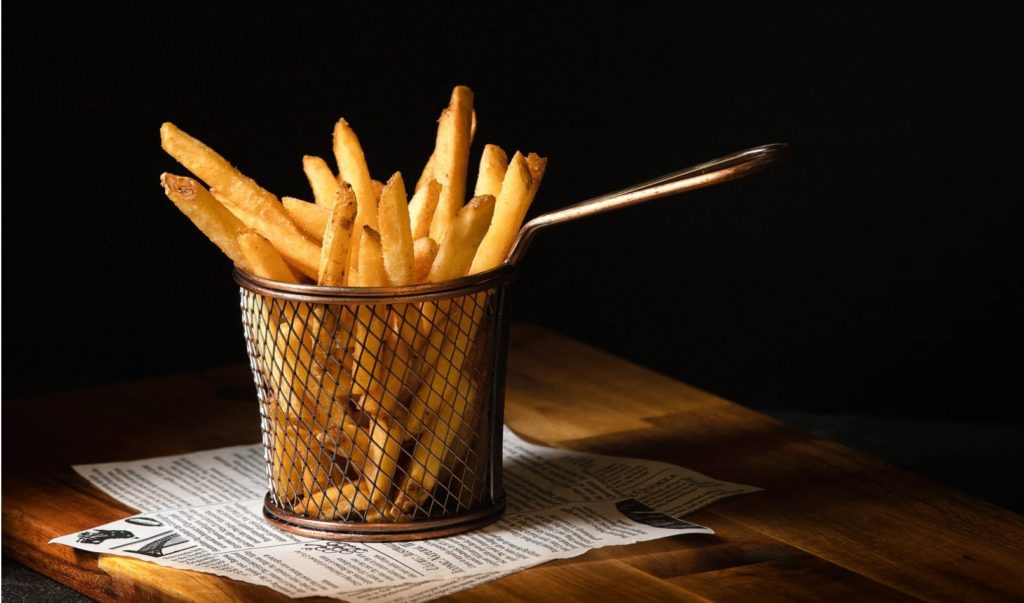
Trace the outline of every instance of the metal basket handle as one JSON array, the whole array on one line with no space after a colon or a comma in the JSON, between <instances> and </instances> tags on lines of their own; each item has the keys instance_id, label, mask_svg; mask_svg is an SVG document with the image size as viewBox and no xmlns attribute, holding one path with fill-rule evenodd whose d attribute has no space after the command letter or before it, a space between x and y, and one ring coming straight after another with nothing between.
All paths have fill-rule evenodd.
<instances>
[{"instance_id":1,"label":"metal basket handle","mask_svg":"<svg viewBox=\"0 0 1024 603\"><path fill-rule=\"evenodd\" d=\"M751 148L668 174L624 189L587 200L565 208L544 214L527 222L521 229L505 261L506 265L515 265L520 262L537 231L552 225L621 208L655 199L717 184L740 178L758 171L769 164L785 156L788 150L788 144L776 143Z\"/></svg>"}]
</instances>

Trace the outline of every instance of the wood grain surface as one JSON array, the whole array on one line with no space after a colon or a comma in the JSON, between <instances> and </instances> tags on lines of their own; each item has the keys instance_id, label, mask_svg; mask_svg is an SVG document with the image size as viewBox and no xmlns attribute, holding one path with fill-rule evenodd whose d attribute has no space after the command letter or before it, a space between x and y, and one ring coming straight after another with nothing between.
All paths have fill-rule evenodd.
<instances>
[{"instance_id":1,"label":"wood grain surface","mask_svg":"<svg viewBox=\"0 0 1024 603\"><path fill-rule=\"evenodd\" d=\"M798 601L844 600L1024 601L1024 518L900 470L870 457L800 432L755 412L539 328L523 325L513 328L510 349L506 421L520 436L539 443L598 453L646 458L679 464L717 478L760 486L766 491L720 502L687 518L716 529L716 536L684 536L595 550L580 557L548 563L453 596L455 601L602 601L611 598L632 601ZM247 366L238 366L28 399L4 401L3 553L99 601L273 601L287 598L265 588L205 574L169 569L138 560L88 553L46 543L52 538L118 519L134 512L89 485L70 469L70 464L127 460L258 441L258 410Z\"/></svg>"}]
</instances>

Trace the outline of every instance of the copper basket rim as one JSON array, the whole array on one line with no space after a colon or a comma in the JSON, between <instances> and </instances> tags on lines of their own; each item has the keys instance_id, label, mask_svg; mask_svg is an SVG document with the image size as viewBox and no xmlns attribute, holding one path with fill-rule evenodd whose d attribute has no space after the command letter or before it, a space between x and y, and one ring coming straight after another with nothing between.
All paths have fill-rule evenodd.
<instances>
[{"instance_id":1,"label":"copper basket rim","mask_svg":"<svg viewBox=\"0 0 1024 603\"><path fill-rule=\"evenodd\" d=\"M508 285L519 271L514 265L505 264L491 270L439 283L430 283L396 287L332 287L310 284L298 284L281 282L256 276L236 266L233 272L234 281L243 288L259 295L293 301L331 304L404 303L417 302L466 295L480 291Z\"/></svg>"},{"instance_id":2,"label":"copper basket rim","mask_svg":"<svg viewBox=\"0 0 1024 603\"><path fill-rule=\"evenodd\" d=\"M316 520L293 513L275 504L269 492L264 498L263 511L264 519L276 528L305 537L356 542L387 542L420 540L450 536L482 527L497 521L506 511L506 501L503 494L490 504L454 515L401 522L349 522L334 520Z\"/></svg>"}]
</instances>

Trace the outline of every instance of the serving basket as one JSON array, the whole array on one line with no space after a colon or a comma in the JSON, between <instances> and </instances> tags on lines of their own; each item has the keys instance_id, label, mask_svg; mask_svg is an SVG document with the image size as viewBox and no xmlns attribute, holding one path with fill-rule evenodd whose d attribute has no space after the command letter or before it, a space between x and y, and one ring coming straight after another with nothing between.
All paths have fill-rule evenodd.
<instances>
[{"instance_id":1,"label":"serving basket","mask_svg":"<svg viewBox=\"0 0 1024 603\"><path fill-rule=\"evenodd\" d=\"M240 287L242 319L247 350L260 403L262 434L269 482L263 510L266 519L279 528L303 536L354 541L411 540L446 536L486 525L501 516L506 502L501 479L502 427L507 334L506 290L515 275L515 267L506 267L438 284L385 288L356 288L290 284L263 279L236 268L233 276Z\"/></svg>"}]
</instances>

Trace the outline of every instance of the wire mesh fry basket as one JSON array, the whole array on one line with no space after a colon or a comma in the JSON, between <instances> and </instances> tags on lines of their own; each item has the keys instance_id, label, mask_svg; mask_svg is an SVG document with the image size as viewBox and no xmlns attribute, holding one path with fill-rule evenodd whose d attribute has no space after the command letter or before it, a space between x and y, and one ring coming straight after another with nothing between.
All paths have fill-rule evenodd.
<instances>
[{"instance_id":1,"label":"wire mesh fry basket","mask_svg":"<svg viewBox=\"0 0 1024 603\"><path fill-rule=\"evenodd\" d=\"M249 358L259 398L269 489L264 502L264 516L277 527L303 536L363 541L414 540L449 535L486 525L501 516L505 503L501 477L501 445L507 333L506 288L514 276L514 268L506 267L444 283L390 288L339 288L288 284L259 278L236 268L234 276L240 286L242 319Z\"/></svg>"}]
</instances>

